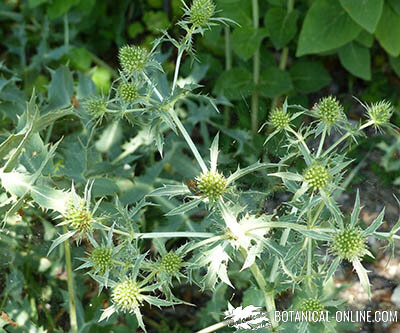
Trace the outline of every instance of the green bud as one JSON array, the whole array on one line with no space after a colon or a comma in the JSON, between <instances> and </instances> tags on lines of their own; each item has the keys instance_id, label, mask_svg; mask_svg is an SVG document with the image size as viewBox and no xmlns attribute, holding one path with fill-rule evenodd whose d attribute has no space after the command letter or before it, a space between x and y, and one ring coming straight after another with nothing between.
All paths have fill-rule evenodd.
<instances>
[{"instance_id":1,"label":"green bud","mask_svg":"<svg viewBox=\"0 0 400 333\"><path fill-rule=\"evenodd\" d=\"M289 125L290 121L290 117L288 113L279 108L274 108L271 112L269 116L269 121L275 129L282 130L284 129Z\"/></svg>"},{"instance_id":2,"label":"green bud","mask_svg":"<svg viewBox=\"0 0 400 333\"><path fill-rule=\"evenodd\" d=\"M329 173L326 167L318 164L317 165L313 165L307 168L303 175L304 179L309 185L310 188L316 189L320 189L327 185L330 177Z\"/></svg>"},{"instance_id":3,"label":"green bud","mask_svg":"<svg viewBox=\"0 0 400 333\"><path fill-rule=\"evenodd\" d=\"M325 308L323 304L317 299L311 298L307 298L309 299L305 299L301 304L299 310L302 312L308 312L310 313L317 312L319 313L325 310ZM310 314L309 318L312 316ZM312 322L313 322L312 318L311 321ZM319 318L319 316L316 317Z\"/></svg>"},{"instance_id":4,"label":"green bud","mask_svg":"<svg viewBox=\"0 0 400 333\"><path fill-rule=\"evenodd\" d=\"M343 108L339 102L335 97L329 96L330 97L325 97L321 99L318 103L314 105L313 110L316 111L321 120L329 125L336 123L339 120L343 117Z\"/></svg>"},{"instance_id":5,"label":"green bud","mask_svg":"<svg viewBox=\"0 0 400 333\"><path fill-rule=\"evenodd\" d=\"M161 264L161 266L162 270L168 274L177 274L182 266L182 258L174 252L169 252L169 253L162 257Z\"/></svg>"},{"instance_id":6,"label":"green bud","mask_svg":"<svg viewBox=\"0 0 400 333\"><path fill-rule=\"evenodd\" d=\"M360 229L356 228L348 228L336 234L333 239L333 243L332 248L333 252L337 254L340 258L345 259L349 261L362 258L366 253L366 242L367 240Z\"/></svg>"},{"instance_id":7,"label":"green bud","mask_svg":"<svg viewBox=\"0 0 400 333\"><path fill-rule=\"evenodd\" d=\"M141 301L140 289L137 283L132 280L128 279L115 285L112 292L112 299L114 303L120 310L125 311L131 312L140 305Z\"/></svg>"},{"instance_id":8,"label":"green bud","mask_svg":"<svg viewBox=\"0 0 400 333\"><path fill-rule=\"evenodd\" d=\"M72 229L76 230L80 232L85 232L89 231L92 227L94 220L92 214L86 207L84 200L81 199L76 202L71 201L68 205L64 215L64 219L67 225Z\"/></svg>"},{"instance_id":9,"label":"green bud","mask_svg":"<svg viewBox=\"0 0 400 333\"><path fill-rule=\"evenodd\" d=\"M104 274L106 272L107 268L110 269L112 268L112 248L100 247L94 249L91 254L91 258L94 264L95 268L99 269L100 274Z\"/></svg>"},{"instance_id":10,"label":"green bud","mask_svg":"<svg viewBox=\"0 0 400 333\"><path fill-rule=\"evenodd\" d=\"M88 113L97 118L101 117L106 113L107 109L107 102L101 97L97 97L87 100L84 105Z\"/></svg>"},{"instance_id":11,"label":"green bud","mask_svg":"<svg viewBox=\"0 0 400 333\"><path fill-rule=\"evenodd\" d=\"M193 0L190 10L190 14L189 17L190 21L193 25L201 27L207 25L211 17L214 15L216 6L212 0Z\"/></svg>"},{"instance_id":12,"label":"green bud","mask_svg":"<svg viewBox=\"0 0 400 333\"><path fill-rule=\"evenodd\" d=\"M137 71L143 70L147 63L148 59L148 53L146 49L142 47L136 46L130 46L126 45L119 49L119 58L122 69L125 74L129 75Z\"/></svg>"},{"instance_id":13,"label":"green bud","mask_svg":"<svg viewBox=\"0 0 400 333\"><path fill-rule=\"evenodd\" d=\"M121 83L118 89L118 93L120 97L124 102L131 103L135 101L139 96L138 87L133 84L129 83Z\"/></svg>"},{"instance_id":14,"label":"green bud","mask_svg":"<svg viewBox=\"0 0 400 333\"><path fill-rule=\"evenodd\" d=\"M226 192L227 181L225 177L220 173L212 171L207 171L206 173L202 173L199 177L196 177L196 184L199 190L203 196L208 198L211 201L217 200L222 195Z\"/></svg>"},{"instance_id":15,"label":"green bud","mask_svg":"<svg viewBox=\"0 0 400 333\"><path fill-rule=\"evenodd\" d=\"M368 106L367 105L367 109L368 117L374 122L375 126L378 126L383 125L389 122L391 117L393 113L393 108L390 102L384 101L379 101L381 102L374 103Z\"/></svg>"}]
</instances>

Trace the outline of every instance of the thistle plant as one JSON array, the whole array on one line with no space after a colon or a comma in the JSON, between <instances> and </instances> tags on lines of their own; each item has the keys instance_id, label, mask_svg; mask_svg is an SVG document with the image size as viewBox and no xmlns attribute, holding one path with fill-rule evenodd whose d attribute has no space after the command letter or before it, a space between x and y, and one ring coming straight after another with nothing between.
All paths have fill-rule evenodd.
<instances>
[{"instance_id":1,"label":"thistle plant","mask_svg":"<svg viewBox=\"0 0 400 333\"><path fill-rule=\"evenodd\" d=\"M265 138L265 153L260 160L247 156L240 163L220 161L220 133L209 140L207 126L201 128L206 134L206 147L193 141L186 111L197 115L203 110L219 111L219 101L200 93L201 84L179 77L182 58L188 56L196 60L193 39L219 23L232 23L230 19L222 18L213 0L195 0L184 5L184 17L177 23L183 30L182 38L174 39L165 30L150 51L136 45L124 45L117 54L121 68L106 98L89 97L84 107L94 118L107 118L108 125L89 127L82 117L83 131L69 142L78 142L84 154L75 153L64 164L54 158L57 145L45 145L39 135L32 136L31 132L40 128L53 114L40 116L33 97L18 127L23 129L0 149L2 160L7 155L8 161L0 170L0 179L7 196L5 206L10 205L8 217L16 213L26 200L44 209L50 218L61 220L62 232L53 242L48 255L56 256L55 248L64 242L68 270L72 331L77 331L76 313L74 321L74 292L70 240L76 239L76 245L84 248L82 262L76 271L85 270L109 300L101 311L100 322L127 312L136 316L139 327L146 332L142 311L145 303L158 307L189 303L174 295L177 286L188 283L203 291L226 287L240 295L250 286L262 295L262 306L270 313L276 310L277 295L285 291L296 293L301 290L306 296L299 307L302 311L322 311L328 306L336 308L340 302L327 302L314 291L323 292L344 259L352 265L366 293L371 297L370 282L362 260L367 255L372 257L368 243L369 238L377 238L392 245L399 239L400 219L390 232L377 231L384 221L384 211L365 229L360 222L360 199L358 191L351 216L336 202L345 185L343 179L352 162L347 156L348 144L356 142L368 127L389 128L393 107L386 101L366 106L366 120L355 126L347 120L344 109L336 98L331 96L322 99L310 109L285 101L281 107L274 108L259 131ZM281 208L271 212L260 212L258 208L265 204L272 180L287 194ZM156 55L165 43L176 48L175 68L169 79ZM270 163L267 152L275 147L269 146L270 140L279 135L284 155L275 163ZM40 162L35 169L28 163L31 144L41 148ZM153 164L139 177L137 163L149 153ZM158 216L159 221L150 226L147 213L158 214L164 210L168 225L163 224L165 216ZM129 129L130 140L122 143L119 135L120 124ZM271 317L272 331L286 330L285 323L275 322ZM334 127L340 130L340 138L330 143L330 130ZM56 112L68 116L75 114L69 109ZM190 170L193 176L189 180L182 171ZM254 190L257 181L266 188ZM74 179L73 185L64 181L69 177ZM244 277L245 284L238 283L238 277ZM326 329L338 329L333 322ZM44 171L53 165L52 173ZM102 159L108 152L112 158Z\"/></svg>"}]
</instances>

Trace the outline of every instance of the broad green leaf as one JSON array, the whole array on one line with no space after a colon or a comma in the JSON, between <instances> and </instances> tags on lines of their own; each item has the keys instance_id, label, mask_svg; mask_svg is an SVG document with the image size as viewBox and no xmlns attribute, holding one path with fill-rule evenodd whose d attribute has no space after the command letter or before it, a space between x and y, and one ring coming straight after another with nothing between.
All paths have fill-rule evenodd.
<instances>
[{"instance_id":1,"label":"broad green leaf","mask_svg":"<svg viewBox=\"0 0 400 333\"><path fill-rule=\"evenodd\" d=\"M356 38L362 28L353 21L339 3L339 0L316 0L308 11L306 16L300 33L297 51L296 55L299 56L324 52L340 47L346 44Z\"/></svg>"},{"instance_id":2,"label":"broad green leaf","mask_svg":"<svg viewBox=\"0 0 400 333\"><path fill-rule=\"evenodd\" d=\"M308 93L316 91L326 86L331 82L331 78L329 74L322 64L318 62L308 61L301 61L303 62L298 62L290 69L290 73L293 83L295 89L300 92L304 93Z\"/></svg>"},{"instance_id":3,"label":"broad green leaf","mask_svg":"<svg viewBox=\"0 0 400 333\"><path fill-rule=\"evenodd\" d=\"M268 34L267 30L262 28L244 27L238 27L233 31L231 39L232 39L232 48L235 53L244 60L249 60L253 56L255 52L260 46L261 42Z\"/></svg>"},{"instance_id":4,"label":"broad green leaf","mask_svg":"<svg viewBox=\"0 0 400 333\"><path fill-rule=\"evenodd\" d=\"M396 0L387 0L387 2L398 15L400 15L400 1Z\"/></svg>"},{"instance_id":5,"label":"broad green leaf","mask_svg":"<svg viewBox=\"0 0 400 333\"><path fill-rule=\"evenodd\" d=\"M375 33L376 37L381 45L391 56L396 57L400 54L400 15L396 14L388 5L385 5L382 12L381 18Z\"/></svg>"},{"instance_id":6,"label":"broad green leaf","mask_svg":"<svg viewBox=\"0 0 400 333\"><path fill-rule=\"evenodd\" d=\"M92 189L92 197L96 197L109 196L113 195L119 192L119 188L117 185L115 180L106 178L95 178L94 183Z\"/></svg>"},{"instance_id":7,"label":"broad green leaf","mask_svg":"<svg viewBox=\"0 0 400 333\"><path fill-rule=\"evenodd\" d=\"M374 40L374 36L366 31L364 30L362 30L356 39L357 42L364 46L368 48L372 47Z\"/></svg>"},{"instance_id":8,"label":"broad green leaf","mask_svg":"<svg viewBox=\"0 0 400 333\"><path fill-rule=\"evenodd\" d=\"M293 88L291 78L287 72L280 69L276 67L269 67L261 72L259 84L259 94L264 97L271 98L282 95L288 92Z\"/></svg>"},{"instance_id":9,"label":"broad green leaf","mask_svg":"<svg viewBox=\"0 0 400 333\"><path fill-rule=\"evenodd\" d=\"M369 49L366 48L354 42L350 42L339 50L339 58L342 65L352 74L365 80L371 80L371 57Z\"/></svg>"},{"instance_id":10,"label":"broad green leaf","mask_svg":"<svg viewBox=\"0 0 400 333\"><path fill-rule=\"evenodd\" d=\"M50 19L55 19L59 17L65 13L73 6L79 3L80 0L52 0L49 5L47 9L47 13L48 13Z\"/></svg>"},{"instance_id":11,"label":"broad green leaf","mask_svg":"<svg viewBox=\"0 0 400 333\"><path fill-rule=\"evenodd\" d=\"M389 61L392 68L397 75L399 78L400 76L400 57L395 57L389 56Z\"/></svg>"},{"instance_id":12,"label":"broad green leaf","mask_svg":"<svg viewBox=\"0 0 400 333\"><path fill-rule=\"evenodd\" d=\"M121 141L122 137L122 129L120 125L120 122L118 120L111 123L104 129L99 138L95 143L95 146L98 151L102 153L107 153L110 149Z\"/></svg>"},{"instance_id":13,"label":"broad green leaf","mask_svg":"<svg viewBox=\"0 0 400 333\"><path fill-rule=\"evenodd\" d=\"M60 66L56 71L51 70L51 80L50 85L48 91L49 104L48 108L51 109L63 108L71 105L71 100L73 92L73 80L72 75L68 68L64 66Z\"/></svg>"},{"instance_id":14,"label":"broad green leaf","mask_svg":"<svg viewBox=\"0 0 400 333\"><path fill-rule=\"evenodd\" d=\"M378 23L381 15L384 2L384 0L356 0L358 1L350 0L339 0L342 6L354 21L369 32L374 33Z\"/></svg>"},{"instance_id":15,"label":"broad green leaf","mask_svg":"<svg viewBox=\"0 0 400 333\"><path fill-rule=\"evenodd\" d=\"M297 30L297 21L299 16L298 11L294 10L288 13L286 9L282 8L270 8L266 14L264 19L264 23L267 29L272 42L274 44L275 48L279 50L290 42L296 34Z\"/></svg>"},{"instance_id":16,"label":"broad green leaf","mask_svg":"<svg viewBox=\"0 0 400 333\"><path fill-rule=\"evenodd\" d=\"M251 95L253 88L252 74L244 68L233 68L233 69L223 72L218 79L214 87L213 91L214 95L223 95L230 100L240 100Z\"/></svg>"}]
</instances>

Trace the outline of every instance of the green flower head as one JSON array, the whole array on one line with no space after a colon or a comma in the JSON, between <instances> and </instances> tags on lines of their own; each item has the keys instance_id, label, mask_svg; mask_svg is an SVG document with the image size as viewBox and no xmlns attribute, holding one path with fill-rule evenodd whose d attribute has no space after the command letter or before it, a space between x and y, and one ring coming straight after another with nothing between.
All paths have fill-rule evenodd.
<instances>
[{"instance_id":1,"label":"green flower head","mask_svg":"<svg viewBox=\"0 0 400 333\"><path fill-rule=\"evenodd\" d=\"M322 165L317 164L311 166L306 169L303 175L304 179L309 185L309 187L315 190L320 189L326 186L328 183L330 176L329 172L326 167Z\"/></svg>"},{"instance_id":2,"label":"green flower head","mask_svg":"<svg viewBox=\"0 0 400 333\"><path fill-rule=\"evenodd\" d=\"M122 69L125 74L129 75L135 72L143 70L147 64L149 55L147 50L145 48L138 46L130 46L126 45L119 49L119 59Z\"/></svg>"},{"instance_id":3,"label":"green flower head","mask_svg":"<svg viewBox=\"0 0 400 333\"><path fill-rule=\"evenodd\" d=\"M113 288L111 297L114 303L118 309L124 312L131 312L140 306L141 302L141 298L140 289L137 283L130 279L124 281L116 284Z\"/></svg>"},{"instance_id":4,"label":"green flower head","mask_svg":"<svg viewBox=\"0 0 400 333\"><path fill-rule=\"evenodd\" d=\"M101 118L107 111L107 103L105 99L101 97L95 97L87 100L84 105L88 113L96 118Z\"/></svg>"},{"instance_id":5,"label":"green flower head","mask_svg":"<svg viewBox=\"0 0 400 333\"><path fill-rule=\"evenodd\" d=\"M178 273L182 266L182 258L174 252L171 251L162 257L161 262L161 269L168 274L172 275Z\"/></svg>"},{"instance_id":6,"label":"green flower head","mask_svg":"<svg viewBox=\"0 0 400 333\"><path fill-rule=\"evenodd\" d=\"M367 112L369 119L373 122L376 127L389 123L391 117L393 113L393 108L390 102L385 101L381 101L367 106Z\"/></svg>"},{"instance_id":7,"label":"green flower head","mask_svg":"<svg viewBox=\"0 0 400 333\"><path fill-rule=\"evenodd\" d=\"M332 251L341 258L350 261L361 258L367 253L366 244L367 239L359 228L348 228L344 230L337 233L333 238Z\"/></svg>"},{"instance_id":8,"label":"green flower head","mask_svg":"<svg viewBox=\"0 0 400 333\"><path fill-rule=\"evenodd\" d=\"M304 300L303 301L300 305L299 310L302 312L307 312L311 313L316 312L320 313L325 310L325 306L317 299L313 298L309 298ZM311 321L312 322L313 322L312 318Z\"/></svg>"},{"instance_id":9,"label":"green flower head","mask_svg":"<svg viewBox=\"0 0 400 333\"><path fill-rule=\"evenodd\" d=\"M214 15L216 6L212 0L193 0L190 10L189 19L191 23L195 26L199 26L200 27L204 26L208 24L211 17Z\"/></svg>"},{"instance_id":10,"label":"green flower head","mask_svg":"<svg viewBox=\"0 0 400 333\"><path fill-rule=\"evenodd\" d=\"M68 203L67 207L63 216L65 224L69 226L71 229L76 230L83 233L88 231L92 228L94 221L92 213L87 209L85 200L81 199L76 200L72 200Z\"/></svg>"},{"instance_id":11,"label":"green flower head","mask_svg":"<svg viewBox=\"0 0 400 333\"><path fill-rule=\"evenodd\" d=\"M330 126L340 120L343 116L343 108L339 102L335 97L330 96L322 98L319 102L314 105L313 110L316 111L321 120Z\"/></svg>"},{"instance_id":12,"label":"green flower head","mask_svg":"<svg viewBox=\"0 0 400 333\"><path fill-rule=\"evenodd\" d=\"M280 108L276 108L271 111L271 112L269 116L269 121L272 125L272 126L278 130L283 130L289 125L290 121L290 117L288 113L284 111Z\"/></svg>"},{"instance_id":13,"label":"green flower head","mask_svg":"<svg viewBox=\"0 0 400 333\"><path fill-rule=\"evenodd\" d=\"M200 176L196 177L196 184L202 196L207 197L211 201L219 199L221 195L223 195L226 191L227 184L227 180L222 174L215 171L210 170L205 173L202 173Z\"/></svg>"},{"instance_id":14,"label":"green flower head","mask_svg":"<svg viewBox=\"0 0 400 333\"><path fill-rule=\"evenodd\" d=\"M112 248L103 247L99 247L94 249L91 253L91 259L93 263L94 268L99 270L100 275L105 273L107 269L111 269L113 265L112 262Z\"/></svg>"},{"instance_id":15,"label":"green flower head","mask_svg":"<svg viewBox=\"0 0 400 333\"><path fill-rule=\"evenodd\" d=\"M119 96L124 102L131 103L138 99L139 97L138 87L133 84L126 82L125 83L121 83L118 88L118 92Z\"/></svg>"}]
</instances>

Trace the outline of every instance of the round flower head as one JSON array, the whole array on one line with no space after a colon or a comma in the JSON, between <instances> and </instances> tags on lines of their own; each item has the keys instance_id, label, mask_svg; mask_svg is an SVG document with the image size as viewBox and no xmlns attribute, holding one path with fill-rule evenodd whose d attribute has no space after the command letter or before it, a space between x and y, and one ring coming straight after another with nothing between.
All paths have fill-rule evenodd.
<instances>
[{"instance_id":1,"label":"round flower head","mask_svg":"<svg viewBox=\"0 0 400 333\"><path fill-rule=\"evenodd\" d=\"M133 84L129 83L125 82L127 83L122 83L120 84L118 89L118 93L120 97L124 102L131 103L135 101L139 96L138 87Z\"/></svg>"},{"instance_id":2,"label":"round flower head","mask_svg":"<svg viewBox=\"0 0 400 333\"><path fill-rule=\"evenodd\" d=\"M313 110L316 111L321 120L327 124L330 125L335 123L341 119L343 115L343 108L339 102L335 97L329 96L330 97L325 97L321 99L318 103L314 105Z\"/></svg>"},{"instance_id":3,"label":"round flower head","mask_svg":"<svg viewBox=\"0 0 400 333\"><path fill-rule=\"evenodd\" d=\"M126 45L119 49L119 59L123 72L128 75L141 70L146 66L148 59L148 53L146 49L142 47L136 46L130 46Z\"/></svg>"},{"instance_id":4,"label":"round flower head","mask_svg":"<svg viewBox=\"0 0 400 333\"><path fill-rule=\"evenodd\" d=\"M100 274L104 274L106 272L107 268L110 269L112 268L112 248L102 247L98 247L93 250L91 254L91 259L93 262L95 270L96 269L98 269Z\"/></svg>"},{"instance_id":5,"label":"round flower head","mask_svg":"<svg viewBox=\"0 0 400 333\"><path fill-rule=\"evenodd\" d=\"M182 266L182 261L181 257L174 252L170 252L168 253L162 257L161 264L161 269L168 274L177 274Z\"/></svg>"},{"instance_id":6,"label":"round flower head","mask_svg":"<svg viewBox=\"0 0 400 333\"><path fill-rule=\"evenodd\" d=\"M210 19L214 14L215 12L215 7L216 9L214 2L211 0L193 0L190 10L189 18L191 23L196 26L202 27L203 26L207 25Z\"/></svg>"},{"instance_id":7,"label":"round flower head","mask_svg":"<svg viewBox=\"0 0 400 333\"><path fill-rule=\"evenodd\" d=\"M393 108L390 102L384 101L379 101L381 102L374 103L368 106L367 105L367 110L368 116L373 123L377 126L383 125L389 122L391 117L393 113Z\"/></svg>"},{"instance_id":8,"label":"round flower head","mask_svg":"<svg viewBox=\"0 0 400 333\"><path fill-rule=\"evenodd\" d=\"M312 312L317 312L319 313L325 310L325 308L323 304L317 299L311 298L307 298L309 299L305 299L300 305L300 311L305 312L314 313ZM315 319L319 318L319 316L318 315ZM313 322L313 320L311 319L309 320ZM310 315L309 318L311 317Z\"/></svg>"},{"instance_id":9,"label":"round flower head","mask_svg":"<svg viewBox=\"0 0 400 333\"><path fill-rule=\"evenodd\" d=\"M202 173L200 176L196 177L196 184L202 196L207 197L211 201L217 200L220 196L224 194L226 190L227 182L226 178L222 174L215 171L208 170L206 173Z\"/></svg>"},{"instance_id":10,"label":"round flower head","mask_svg":"<svg viewBox=\"0 0 400 333\"><path fill-rule=\"evenodd\" d=\"M112 300L119 310L131 312L140 305L141 301L140 289L137 283L132 280L128 279L124 281L116 284L113 289L112 294Z\"/></svg>"},{"instance_id":11,"label":"round flower head","mask_svg":"<svg viewBox=\"0 0 400 333\"><path fill-rule=\"evenodd\" d=\"M313 165L307 168L303 175L304 179L309 185L309 187L310 187L316 190L316 189L320 189L327 185L330 177L329 173L326 167L318 164L317 165Z\"/></svg>"},{"instance_id":12,"label":"round flower head","mask_svg":"<svg viewBox=\"0 0 400 333\"><path fill-rule=\"evenodd\" d=\"M68 225L71 229L76 230L80 232L86 232L91 229L94 222L93 216L91 212L86 208L85 200L81 199L72 200L68 203L67 207L63 216L66 225Z\"/></svg>"},{"instance_id":13,"label":"round flower head","mask_svg":"<svg viewBox=\"0 0 400 333\"><path fill-rule=\"evenodd\" d=\"M340 258L345 259L349 261L362 258L366 253L366 243L367 239L362 233L360 229L356 228L348 228L336 234L333 239L333 243L332 248L333 252L337 254Z\"/></svg>"},{"instance_id":14,"label":"round flower head","mask_svg":"<svg viewBox=\"0 0 400 333\"><path fill-rule=\"evenodd\" d=\"M104 98L100 97L96 97L90 99L85 102L85 107L88 113L97 118L101 117L106 113L107 109L107 103Z\"/></svg>"},{"instance_id":15,"label":"round flower head","mask_svg":"<svg viewBox=\"0 0 400 333\"><path fill-rule=\"evenodd\" d=\"M269 116L269 121L275 129L282 130L284 129L289 125L290 121L290 117L288 113L279 108L274 108L271 112Z\"/></svg>"}]
</instances>

